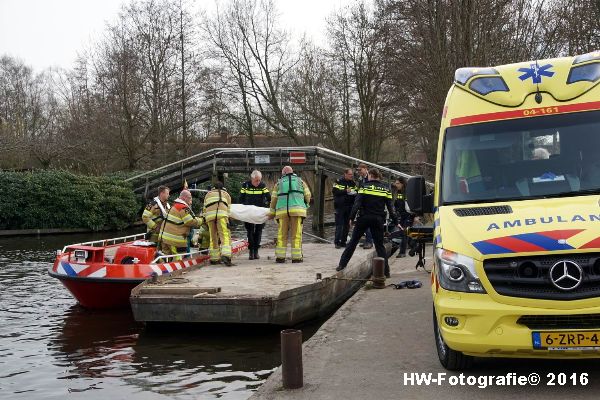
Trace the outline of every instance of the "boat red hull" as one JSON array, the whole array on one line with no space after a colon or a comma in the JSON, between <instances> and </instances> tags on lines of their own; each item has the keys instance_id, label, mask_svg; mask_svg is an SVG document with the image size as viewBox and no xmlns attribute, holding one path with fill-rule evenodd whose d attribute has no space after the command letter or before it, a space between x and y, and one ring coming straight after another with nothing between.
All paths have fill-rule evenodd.
<instances>
[{"instance_id":1,"label":"boat red hull","mask_svg":"<svg viewBox=\"0 0 600 400\"><path fill-rule=\"evenodd\" d=\"M94 309L104 309L124 307L130 307L129 299L132 289L145 280L153 276L158 276L195 266L200 266L211 258L207 254L197 253L192 257L181 260L170 260L164 259L156 264L153 260L156 254L155 247L136 245L136 242L127 242L102 246L95 246L91 243L86 243L66 246L56 257L54 264L48 272L50 276L59 279L83 307ZM232 251L236 253L246 248L248 244L244 240L235 241ZM112 250L113 257L107 257L106 250Z\"/></svg>"},{"instance_id":2,"label":"boat red hull","mask_svg":"<svg viewBox=\"0 0 600 400\"><path fill-rule=\"evenodd\" d=\"M67 278L60 276L55 276L71 293L83 307L93 309L125 308L130 306L129 299L132 289L144 280L115 280L109 281L106 279L91 281L88 279Z\"/></svg>"}]
</instances>

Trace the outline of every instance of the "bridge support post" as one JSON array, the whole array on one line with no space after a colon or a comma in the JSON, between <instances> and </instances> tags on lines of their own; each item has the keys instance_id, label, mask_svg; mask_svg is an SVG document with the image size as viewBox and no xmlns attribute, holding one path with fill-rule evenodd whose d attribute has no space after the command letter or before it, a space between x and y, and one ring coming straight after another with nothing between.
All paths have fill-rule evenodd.
<instances>
[{"instance_id":1,"label":"bridge support post","mask_svg":"<svg viewBox=\"0 0 600 400\"><path fill-rule=\"evenodd\" d=\"M324 174L322 169L317 169L316 173L314 198L313 219L312 226L313 230L321 230L324 226L324 219L325 197L325 185L327 176Z\"/></svg>"}]
</instances>

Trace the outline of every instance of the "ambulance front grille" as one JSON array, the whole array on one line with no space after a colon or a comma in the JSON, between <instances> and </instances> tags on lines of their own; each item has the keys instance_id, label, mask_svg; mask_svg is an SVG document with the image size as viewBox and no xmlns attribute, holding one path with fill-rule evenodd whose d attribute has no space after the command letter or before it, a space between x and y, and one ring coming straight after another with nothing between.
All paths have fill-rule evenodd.
<instances>
[{"instance_id":1,"label":"ambulance front grille","mask_svg":"<svg viewBox=\"0 0 600 400\"><path fill-rule=\"evenodd\" d=\"M600 253L587 253L583 254L565 254L553 256L518 257L484 260L484 271L494 290L501 295L513 297L552 300L573 300L600 297ZM556 263L565 260L573 261L580 266L583 272L583 279L581 284L573 290L562 290L553 285L550 279L550 270Z\"/></svg>"},{"instance_id":2,"label":"ambulance front grille","mask_svg":"<svg viewBox=\"0 0 600 400\"><path fill-rule=\"evenodd\" d=\"M522 315L517 321L517 323L526 326L530 329L535 330L554 330L577 329L600 329L600 314L580 314L578 315Z\"/></svg>"}]
</instances>

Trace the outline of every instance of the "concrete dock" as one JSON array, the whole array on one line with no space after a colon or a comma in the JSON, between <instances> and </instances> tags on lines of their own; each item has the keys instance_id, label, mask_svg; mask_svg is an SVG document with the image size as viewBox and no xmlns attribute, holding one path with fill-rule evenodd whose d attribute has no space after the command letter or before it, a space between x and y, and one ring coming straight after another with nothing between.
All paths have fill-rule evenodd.
<instances>
[{"instance_id":1,"label":"concrete dock","mask_svg":"<svg viewBox=\"0 0 600 400\"><path fill-rule=\"evenodd\" d=\"M284 264L277 264L272 256L267 258L272 249L262 249L260 260L248 260L245 252L233 259L235 266L211 265L190 268L158 279L155 283L147 281L134 289L130 300L135 319L144 322L181 322L267 324L291 326L304 321L324 316L332 312L358 289L364 282L350 280L368 278L371 270L371 261L375 254L374 250L357 249L351 262L343 272L334 271L343 249L335 249L333 245L308 243L303 245L304 263L293 263L289 260ZM317 273L322 279L318 280Z\"/></svg>"},{"instance_id":2,"label":"concrete dock","mask_svg":"<svg viewBox=\"0 0 600 400\"><path fill-rule=\"evenodd\" d=\"M451 385L448 381L450 376L459 377L460 373L450 373L439 364L435 347L432 323L432 304L428 273L414 270L416 258L390 259L392 276L386 283L396 283L402 280L419 279L425 284L422 288L397 290L392 287L384 289L360 290L339 309L303 346L304 388L286 391L282 387L281 368L277 369L253 396L251 400L296 399L324 400L333 399L426 399L463 400L467 398L505 399L525 397L529 400L568 399L596 399L600 384L600 365L599 361L502 359L494 358L476 360L472 369L462 372L466 376L496 376L511 373L527 376L533 373L539 374L541 381L539 385L490 386L486 387ZM570 378L574 372L578 379L584 373L590 374L588 385L567 383L550 385L550 374L562 374ZM445 382L418 385L404 380L412 373L430 374L434 378L445 373Z\"/></svg>"}]
</instances>

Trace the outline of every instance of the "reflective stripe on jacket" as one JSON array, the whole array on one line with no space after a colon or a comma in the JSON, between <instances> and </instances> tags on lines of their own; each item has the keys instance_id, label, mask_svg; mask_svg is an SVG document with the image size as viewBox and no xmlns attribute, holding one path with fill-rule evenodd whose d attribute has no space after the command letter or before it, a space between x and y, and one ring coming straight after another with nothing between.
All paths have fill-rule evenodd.
<instances>
[{"instance_id":1,"label":"reflective stripe on jacket","mask_svg":"<svg viewBox=\"0 0 600 400\"><path fill-rule=\"evenodd\" d=\"M385 209L387 208L391 218L397 224L397 218L392 201L392 195L389 186L377 180L365 181L358 191L358 195L352 209L350 217L353 221L358 213L359 216L370 215L375 215L382 218L385 218Z\"/></svg>"},{"instance_id":2,"label":"reflective stripe on jacket","mask_svg":"<svg viewBox=\"0 0 600 400\"><path fill-rule=\"evenodd\" d=\"M177 247L187 247L188 236L191 228L199 227L203 222L201 217L195 217L189 206L179 199L175 201L168 213L164 228L159 235L159 240L168 245L171 245Z\"/></svg>"},{"instance_id":3,"label":"reflective stripe on jacket","mask_svg":"<svg viewBox=\"0 0 600 400\"><path fill-rule=\"evenodd\" d=\"M157 201L157 198L155 198L147 204L142 215L142 220L146 225L149 231L159 232L162 225L163 217L161 209ZM163 208L168 209L169 207L168 203L163 204Z\"/></svg>"},{"instance_id":4,"label":"reflective stripe on jacket","mask_svg":"<svg viewBox=\"0 0 600 400\"><path fill-rule=\"evenodd\" d=\"M227 191L223 189L213 189L207 193L204 199L204 205L203 216L206 221L211 221L217 218L225 217L229 218L229 213L231 201L231 197Z\"/></svg>"},{"instance_id":5,"label":"reflective stripe on jacket","mask_svg":"<svg viewBox=\"0 0 600 400\"><path fill-rule=\"evenodd\" d=\"M268 207L271 199L271 194L266 186L262 181L256 188L251 181L247 181L242 184L240 192L239 203L246 205L253 205L259 207Z\"/></svg>"},{"instance_id":6,"label":"reflective stripe on jacket","mask_svg":"<svg viewBox=\"0 0 600 400\"><path fill-rule=\"evenodd\" d=\"M294 174L289 174L281 177L274 189L270 207L271 209L271 214L278 218L285 216L295 216L306 217L306 210L310 201L311 195L307 185L301 178Z\"/></svg>"},{"instance_id":7,"label":"reflective stripe on jacket","mask_svg":"<svg viewBox=\"0 0 600 400\"><path fill-rule=\"evenodd\" d=\"M356 183L352 180L347 180L343 178L339 178L334 184L332 190L334 197L334 208L337 210L342 209L346 207L351 208L354 202L356 196L357 188ZM348 194L347 189L353 190L353 194Z\"/></svg>"}]
</instances>

